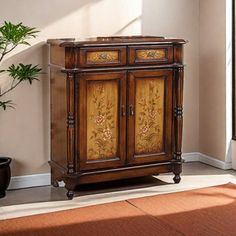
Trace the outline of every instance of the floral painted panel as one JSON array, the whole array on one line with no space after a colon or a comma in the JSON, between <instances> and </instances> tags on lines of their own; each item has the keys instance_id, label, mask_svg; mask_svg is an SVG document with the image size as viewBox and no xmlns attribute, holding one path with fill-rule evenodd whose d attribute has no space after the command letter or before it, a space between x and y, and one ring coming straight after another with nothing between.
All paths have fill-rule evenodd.
<instances>
[{"instance_id":1,"label":"floral painted panel","mask_svg":"<svg viewBox=\"0 0 236 236\"><path fill-rule=\"evenodd\" d=\"M157 153L163 151L163 143L164 109L164 78L153 79L136 79L136 101L135 132L135 154L153 153Z\"/></svg>"},{"instance_id":2,"label":"floral painted panel","mask_svg":"<svg viewBox=\"0 0 236 236\"><path fill-rule=\"evenodd\" d=\"M87 88L87 159L90 160L104 159L108 159L116 157L117 150L118 136L118 86L117 81L89 81Z\"/></svg>"},{"instance_id":3,"label":"floral painted panel","mask_svg":"<svg viewBox=\"0 0 236 236\"><path fill-rule=\"evenodd\" d=\"M138 60L157 60L166 59L166 49L152 49L148 50L137 50L136 52L136 56Z\"/></svg>"},{"instance_id":4,"label":"floral painted panel","mask_svg":"<svg viewBox=\"0 0 236 236\"><path fill-rule=\"evenodd\" d=\"M100 63L113 62L118 62L119 60L119 52L117 51L97 51L93 52L88 52L87 55L87 63Z\"/></svg>"}]
</instances>

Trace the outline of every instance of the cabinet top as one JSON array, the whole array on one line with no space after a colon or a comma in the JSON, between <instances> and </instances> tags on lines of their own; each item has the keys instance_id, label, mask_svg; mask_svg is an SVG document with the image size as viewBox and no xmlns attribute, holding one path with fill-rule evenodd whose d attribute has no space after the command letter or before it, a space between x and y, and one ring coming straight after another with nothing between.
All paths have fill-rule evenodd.
<instances>
[{"instance_id":1,"label":"cabinet top","mask_svg":"<svg viewBox=\"0 0 236 236\"><path fill-rule=\"evenodd\" d=\"M172 38L168 38L157 36L108 36L110 37L106 37L84 38L80 38L76 39L76 38L54 39L48 39L47 43L48 43L52 45L57 45L61 47L71 47L92 46L97 46L124 45L129 45L150 44L184 44L188 42L183 39Z\"/></svg>"}]
</instances>

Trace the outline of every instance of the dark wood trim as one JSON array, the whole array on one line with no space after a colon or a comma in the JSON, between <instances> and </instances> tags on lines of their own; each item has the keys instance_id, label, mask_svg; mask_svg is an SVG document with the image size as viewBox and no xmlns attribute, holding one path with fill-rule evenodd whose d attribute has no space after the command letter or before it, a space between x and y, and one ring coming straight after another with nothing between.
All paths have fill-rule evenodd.
<instances>
[{"instance_id":1,"label":"dark wood trim","mask_svg":"<svg viewBox=\"0 0 236 236\"><path fill-rule=\"evenodd\" d=\"M76 52L76 48L71 48L67 47L66 49L65 47L65 68L68 69L72 69L76 67L77 59L78 55L77 57L77 53L74 52Z\"/></svg>"},{"instance_id":2,"label":"dark wood trim","mask_svg":"<svg viewBox=\"0 0 236 236\"><path fill-rule=\"evenodd\" d=\"M48 39L47 42L48 43L52 45L57 45L61 47L88 47L107 46L113 46L134 45L160 45L165 44L163 45L172 44L186 44L188 41L181 39L174 39L161 37L157 37L153 36L154 37L147 36L134 36L132 40L131 41L129 36L127 40L126 41L125 36L119 40L115 40L111 37L105 37L107 39L103 40L104 37L92 38L89 38L84 40L78 41L74 38L66 39ZM142 40L138 39L135 40L135 37L138 38L143 37L143 39Z\"/></svg>"},{"instance_id":3,"label":"dark wood trim","mask_svg":"<svg viewBox=\"0 0 236 236\"><path fill-rule=\"evenodd\" d=\"M174 45L174 64L178 64L182 65L183 61L183 45L181 44L176 44L178 45Z\"/></svg>"},{"instance_id":4,"label":"dark wood trim","mask_svg":"<svg viewBox=\"0 0 236 236\"><path fill-rule=\"evenodd\" d=\"M109 181L121 179L125 179L135 177L139 177L158 174L161 173L171 172L173 169L172 163L170 162L161 162L159 163L152 164L146 165L140 165L128 167L118 168L109 169L86 172L78 174L72 175L65 175L61 178L66 181L65 182L69 181L73 183L82 184L95 183L103 181Z\"/></svg>"},{"instance_id":5,"label":"dark wood trim","mask_svg":"<svg viewBox=\"0 0 236 236\"><path fill-rule=\"evenodd\" d=\"M174 143L173 164L173 171L175 175L174 179L175 183L179 183L181 179L180 176L181 171L182 173L182 167L180 163L182 162L182 150L181 152L182 146L182 139L183 119L183 86L184 70L181 66L181 68L175 68L174 71L174 85L175 87L174 92L175 90L174 97Z\"/></svg>"},{"instance_id":6,"label":"dark wood trim","mask_svg":"<svg viewBox=\"0 0 236 236\"><path fill-rule=\"evenodd\" d=\"M71 174L75 172L75 142L74 144L75 136L75 112L74 101L75 93L74 89L75 81L75 74L71 73L67 73L67 95L68 93L67 100L67 145L67 161L68 173Z\"/></svg>"},{"instance_id":7,"label":"dark wood trim","mask_svg":"<svg viewBox=\"0 0 236 236\"><path fill-rule=\"evenodd\" d=\"M174 153L174 157L173 159L177 161L181 161L181 157L182 153L181 151L182 143L182 137L183 117L183 79L184 73L183 68L177 68L179 69L175 69L174 73L175 81L175 85L174 83L175 88L174 103L174 126L175 134Z\"/></svg>"},{"instance_id":8,"label":"dark wood trim","mask_svg":"<svg viewBox=\"0 0 236 236\"><path fill-rule=\"evenodd\" d=\"M179 63L172 63L174 64L160 65L156 65L138 66L124 66L116 67L104 68L106 67L98 68L80 68L68 69L62 68L56 65L52 64L49 65L51 66L60 68L63 73L72 72L70 73L75 73L92 72L102 72L111 71L130 70L134 70L153 69L168 69L184 67L184 65Z\"/></svg>"}]
</instances>

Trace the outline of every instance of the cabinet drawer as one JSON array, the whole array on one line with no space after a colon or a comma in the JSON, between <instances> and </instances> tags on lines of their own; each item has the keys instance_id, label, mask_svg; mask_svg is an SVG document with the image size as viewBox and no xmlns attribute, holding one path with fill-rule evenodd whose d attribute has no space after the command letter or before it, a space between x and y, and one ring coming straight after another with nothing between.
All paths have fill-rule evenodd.
<instances>
[{"instance_id":1,"label":"cabinet drawer","mask_svg":"<svg viewBox=\"0 0 236 236\"><path fill-rule=\"evenodd\" d=\"M136 46L132 47L133 46L129 47L129 63L130 65L141 64L154 64L158 63L161 64L168 63L172 63L173 61L173 47L171 46Z\"/></svg>"},{"instance_id":2,"label":"cabinet drawer","mask_svg":"<svg viewBox=\"0 0 236 236\"><path fill-rule=\"evenodd\" d=\"M121 66L126 64L126 47L101 47L97 48L81 48L80 51L80 66L83 67L90 67L117 66Z\"/></svg>"}]
</instances>

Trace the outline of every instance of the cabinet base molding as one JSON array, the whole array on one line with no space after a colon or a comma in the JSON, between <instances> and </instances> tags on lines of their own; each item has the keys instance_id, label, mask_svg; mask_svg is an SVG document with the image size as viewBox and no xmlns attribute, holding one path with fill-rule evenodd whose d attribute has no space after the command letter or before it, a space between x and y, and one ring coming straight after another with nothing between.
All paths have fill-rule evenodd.
<instances>
[{"instance_id":1,"label":"cabinet base molding","mask_svg":"<svg viewBox=\"0 0 236 236\"><path fill-rule=\"evenodd\" d=\"M49 173L46 173L42 174L27 175L21 176L14 176L11 178L11 182L9 186L9 190L34 187L38 187L50 185L50 178L51 174ZM228 163L206 155L202 153L198 152L193 152L191 153L184 153L183 152L182 157L185 163L192 162L199 162L207 164L224 170L232 169L232 163ZM65 173L66 173L66 169L61 167L54 162L52 161L50 164L54 170L57 170L60 174L61 175ZM53 187L54 185L58 186L58 183L54 183L52 182Z\"/></svg>"},{"instance_id":2,"label":"cabinet base molding","mask_svg":"<svg viewBox=\"0 0 236 236\"><path fill-rule=\"evenodd\" d=\"M152 175L157 175L163 173L172 172L176 175L173 179L175 183L179 183L181 179L180 174L182 170L182 162L167 162L148 164L144 165L130 166L120 168L108 169L101 170L87 171L83 173L75 173L73 174L67 173L67 169L60 166L56 163L52 161L49 162L53 173L51 177L53 186L58 187L57 183L60 181L65 181L65 186L68 190L67 195L68 199L72 199L74 195L75 190L78 185L94 183L105 182L109 181L126 179L138 177L142 177Z\"/></svg>"},{"instance_id":3,"label":"cabinet base molding","mask_svg":"<svg viewBox=\"0 0 236 236\"><path fill-rule=\"evenodd\" d=\"M58 173L51 177L55 181L59 181L63 180L66 184L67 181L75 181L76 185L93 183L109 181L129 178L146 176L151 175L156 175L162 173L173 172L176 165L180 167L182 163L177 161L174 165L173 162L167 162L150 164L144 165L130 166L122 168L118 168L102 170L88 171L81 173L67 174L66 169L58 165L54 161L49 161L53 173ZM179 168L177 172L181 171Z\"/></svg>"}]
</instances>

